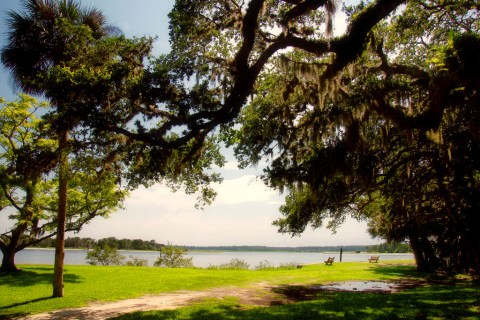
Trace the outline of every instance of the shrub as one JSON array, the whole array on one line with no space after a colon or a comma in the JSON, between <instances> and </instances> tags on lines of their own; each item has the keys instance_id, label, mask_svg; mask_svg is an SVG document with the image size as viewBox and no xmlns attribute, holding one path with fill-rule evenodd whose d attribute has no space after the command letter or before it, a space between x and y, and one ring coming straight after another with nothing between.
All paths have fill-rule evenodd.
<instances>
[{"instance_id":1,"label":"shrub","mask_svg":"<svg viewBox=\"0 0 480 320\"><path fill-rule=\"evenodd\" d=\"M278 269L294 269L301 268L302 266L302 265L295 262L287 262L289 263L284 263L279 265Z\"/></svg>"},{"instance_id":2,"label":"shrub","mask_svg":"<svg viewBox=\"0 0 480 320\"><path fill-rule=\"evenodd\" d=\"M170 244L161 248L160 253L160 257L155 261L154 266L163 266L171 268L186 268L193 267L192 257L188 258L184 256L187 254L187 250L177 247L175 247Z\"/></svg>"},{"instance_id":3,"label":"shrub","mask_svg":"<svg viewBox=\"0 0 480 320\"><path fill-rule=\"evenodd\" d=\"M241 259L235 258L230 261L230 262L216 266L212 265L209 266L208 269L227 269L236 270L249 269L249 264L245 261Z\"/></svg>"},{"instance_id":4,"label":"shrub","mask_svg":"<svg viewBox=\"0 0 480 320\"><path fill-rule=\"evenodd\" d=\"M258 270L262 270L273 269L275 268L273 264L270 262L266 260L262 260L264 261L260 261L256 267L255 265L255 269Z\"/></svg>"},{"instance_id":5,"label":"shrub","mask_svg":"<svg viewBox=\"0 0 480 320\"><path fill-rule=\"evenodd\" d=\"M88 251L86 258L87 263L94 265L102 265L106 266L111 265L122 265L125 259L125 257L118 252L118 250L107 245L103 246L95 246L92 250Z\"/></svg>"},{"instance_id":6,"label":"shrub","mask_svg":"<svg viewBox=\"0 0 480 320\"><path fill-rule=\"evenodd\" d=\"M148 260L146 259L137 258L132 256L128 256L132 259L126 262L125 265L130 266L148 266Z\"/></svg>"}]
</instances>

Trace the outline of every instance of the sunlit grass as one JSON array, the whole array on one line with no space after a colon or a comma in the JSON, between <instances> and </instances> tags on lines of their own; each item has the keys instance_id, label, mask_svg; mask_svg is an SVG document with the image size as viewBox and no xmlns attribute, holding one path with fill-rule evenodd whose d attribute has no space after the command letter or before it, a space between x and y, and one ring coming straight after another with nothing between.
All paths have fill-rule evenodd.
<instances>
[{"instance_id":1,"label":"sunlit grass","mask_svg":"<svg viewBox=\"0 0 480 320\"><path fill-rule=\"evenodd\" d=\"M450 319L480 319L479 307L480 301L480 295L477 285L466 280L455 284L427 286L390 294L382 294L355 292L319 292L313 300L305 301L277 306L265 307L250 307L239 304L237 300L231 298L210 300L191 306L175 310L163 311L138 312L116 318L116 320L131 320L135 319L146 320L185 320L189 319L204 320L230 320L243 319L266 320L274 319L278 320L297 319L307 320L314 319Z\"/></svg>"},{"instance_id":2,"label":"sunlit grass","mask_svg":"<svg viewBox=\"0 0 480 320\"><path fill-rule=\"evenodd\" d=\"M37 313L59 309L84 306L94 301L98 302L111 301L180 290L201 290L215 287L246 286L256 283L269 283L273 285L315 284L353 280L387 280L413 278L421 279L425 276L416 272L413 263L405 264L405 262L394 261L375 265L364 262L351 262L335 263L331 266L320 265L307 265L300 269L250 270L173 269L148 267L67 266L65 270L65 298L51 298L53 268L49 266L21 266L24 271L16 274L0 274L0 318L24 314ZM334 303L353 305L357 302L347 295L338 294ZM462 300L470 310L474 310L478 299L473 289L470 303ZM320 303L332 305L331 295L318 298ZM223 306L223 302L212 308L222 310L231 309L232 301L228 301L227 306ZM449 292L449 287L439 288L437 293L454 298ZM377 301L369 307L373 310L367 309L363 312L374 312ZM332 308L328 309L331 314L341 312ZM306 301L306 305L299 303L298 308L310 305ZM433 296L433 301L438 301L437 296ZM426 303L434 305L425 298ZM313 310L314 315L319 313ZM276 312L274 307L271 312Z\"/></svg>"}]
</instances>

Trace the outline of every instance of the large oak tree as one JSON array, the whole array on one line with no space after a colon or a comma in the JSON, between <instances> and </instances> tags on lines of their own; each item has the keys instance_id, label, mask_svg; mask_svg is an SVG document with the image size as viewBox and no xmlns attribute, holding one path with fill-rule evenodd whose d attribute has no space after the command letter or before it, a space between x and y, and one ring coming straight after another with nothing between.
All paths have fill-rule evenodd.
<instances>
[{"instance_id":1,"label":"large oak tree","mask_svg":"<svg viewBox=\"0 0 480 320\"><path fill-rule=\"evenodd\" d=\"M461 246L470 256L462 266L480 270L474 233L462 234L461 230L475 220L475 215L460 224L456 217L475 211L476 203L472 195L478 188L478 174L474 165L470 166L464 180L459 178L463 173L450 171L455 161L464 157L475 158L475 152L462 147L462 153L453 153L457 133L444 136L449 117L464 118L462 112L477 105L478 82L472 70L477 70L475 37L464 36L469 33L478 34L478 5L470 1L417 0L405 1L368 1L344 9L349 16L346 34L333 37L331 28L337 2L325 0L303 0L199 1L177 0L170 16L171 54L161 58L149 74L152 102L166 103L151 109L151 116L164 114L166 120L158 129L159 134L181 127L181 134L172 140L164 141L164 145L180 145L193 140L199 146L208 134L220 126L227 142L235 145L242 165L254 164L264 157L272 162L265 174L265 180L270 186L291 191L283 210L286 217L277 222L281 231L301 233L309 222L318 227L329 217L333 228L344 220L346 213L355 212L357 217L367 217L363 200L382 190L388 201L401 202L391 213L398 218L405 214L411 217L413 212L404 211L408 203L417 209L435 183L437 198L429 203L427 211L414 209L415 221L428 226L430 210L441 216L447 213L455 225L448 242L453 243L456 237L468 240ZM418 239L411 233L412 247L417 242L419 266L435 267L439 253L430 254L424 240L434 237L429 231L421 230ZM415 184L418 196L402 200L396 188L390 194L382 187L411 184L400 175L414 173L414 167L422 172ZM467 128L469 145L476 143L476 126L470 122L459 127ZM452 212L452 194L460 194L459 203L470 201L463 209L459 207ZM237 118L241 127L239 136L229 131ZM457 190L449 189L452 179L456 180ZM132 134L121 128L110 128L115 131ZM148 135L135 135L141 139L148 139ZM392 232L401 229L394 225Z\"/></svg>"},{"instance_id":2,"label":"large oak tree","mask_svg":"<svg viewBox=\"0 0 480 320\"><path fill-rule=\"evenodd\" d=\"M333 229L349 215L370 220L372 234L396 241L410 240L420 269L431 270L441 266L457 271L480 270L478 233L473 226L478 224L479 169L478 165L478 94L479 42L478 6L471 2L408 1L406 6L391 18L371 29L365 42L363 53L333 77L327 72L335 65L336 57L321 56L305 50L285 52L279 59L278 65L264 75L251 101L240 117L239 144L236 150L243 165L255 163L264 157L272 161L263 176L269 186L290 191L281 210L285 217L276 222L282 232L301 233L308 224L317 227L328 221ZM353 22L366 9L361 5L349 10Z\"/></svg>"}]
</instances>

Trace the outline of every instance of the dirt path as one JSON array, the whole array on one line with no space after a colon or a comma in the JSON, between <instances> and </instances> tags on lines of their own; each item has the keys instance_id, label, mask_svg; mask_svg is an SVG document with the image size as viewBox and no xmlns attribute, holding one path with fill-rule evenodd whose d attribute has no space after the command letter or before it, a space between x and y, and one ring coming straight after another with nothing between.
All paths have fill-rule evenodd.
<instances>
[{"instance_id":1,"label":"dirt path","mask_svg":"<svg viewBox=\"0 0 480 320\"><path fill-rule=\"evenodd\" d=\"M406 280L406 281L385 282L381 281L353 281L319 285L311 284L303 284L273 285L266 283L257 283L244 288L232 287L215 288L202 291L178 291L173 293L143 296L138 298L106 303L94 303L82 308L56 310L51 312L18 318L14 320L56 320L65 319L70 320L77 319L94 320L107 319L124 314L138 311L169 310L178 308L210 298L222 299L228 297L236 297L241 305L262 306L270 306L314 299L320 291L347 291L381 293L392 293L425 284L421 281Z\"/></svg>"},{"instance_id":2,"label":"dirt path","mask_svg":"<svg viewBox=\"0 0 480 320\"><path fill-rule=\"evenodd\" d=\"M15 319L30 320L82 319L95 320L106 319L128 313L138 311L165 310L174 309L210 298L217 298L234 297L238 298L240 303L249 305L264 306L270 305L284 299L275 293L265 284L261 283L245 288L232 287L216 288L203 291L182 291L166 294L144 296L139 298L123 300L109 303L95 303L83 308L65 309L24 317L17 318Z\"/></svg>"}]
</instances>

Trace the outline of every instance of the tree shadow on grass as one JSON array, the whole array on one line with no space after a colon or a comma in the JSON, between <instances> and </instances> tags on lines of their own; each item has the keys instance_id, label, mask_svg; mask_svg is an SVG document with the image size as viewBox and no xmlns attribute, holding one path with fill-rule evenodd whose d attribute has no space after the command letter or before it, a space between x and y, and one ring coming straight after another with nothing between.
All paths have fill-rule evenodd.
<instances>
[{"instance_id":1,"label":"tree shadow on grass","mask_svg":"<svg viewBox=\"0 0 480 320\"><path fill-rule=\"evenodd\" d=\"M53 279L53 268L49 267L40 268L36 267L34 270L29 270L26 268L19 272L5 273L0 273L0 281L3 287L4 287L8 290L9 287L29 287L41 284L48 284L52 283ZM82 283L83 281L82 277L72 273L68 273L68 268L65 268L65 273L63 276L63 281L66 283Z\"/></svg>"},{"instance_id":2,"label":"tree shadow on grass","mask_svg":"<svg viewBox=\"0 0 480 320\"><path fill-rule=\"evenodd\" d=\"M39 285L51 284L53 280L53 267L36 267L30 270L26 266L21 272L5 273L0 274L0 284L5 294L8 294L8 289L14 287L33 287ZM19 301L20 299L13 300L17 302L8 305L0 306L0 320L22 316L25 314L15 314L9 313L10 309L24 306L47 300L55 299L49 296L22 301ZM79 283L83 282L83 278L73 273L69 273L68 268L65 268L64 283ZM8 314L8 315L1 314L3 313Z\"/></svg>"},{"instance_id":3,"label":"tree shadow on grass","mask_svg":"<svg viewBox=\"0 0 480 320\"><path fill-rule=\"evenodd\" d=\"M414 265L395 265L387 264L383 265L379 264L373 267L373 271L375 274L392 277L393 276L400 278L412 277L421 278L425 278L430 275L427 273L419 272Z\"/></svg>"},{"instance_id":4,"label":"tree shadow on grass","mask_svg":"<svg viewBox=\"0 0 480 320\"><path fill-rule=\"evenodd\" d=\"M19 272L7 273L0 273L0 285L8 287L26 287L41 284L47 284L52 283L53 279L53 267L35 267L35 270L29 270L26 268ZM79 283L83 282L81 277L75 274L69 273L67 268L65 268L64 281L66 283Z\"/></svg>"},{"instance_id":5,"label":"tree shadow on grass","mask_svg":"<svg viewBox=\"0 0 480 320\"><path fill-rule=\"evenodd\" d=\"M372 271L381 277L385 276L389 278L395 277L394 278L402 279L398 281L401 287L407 288L411 287L414 288L420 285L431 285L435 284L442 285L455 285L462 281L449 274L421 272L417 270L415 266L403 265L379 265Z\"/></svg>"},{"instance_id":6,"label":"tree shadow on grass","mask_svg":"<svg viewBox=\"0 0 480 320\"><path fill-rule=\"evenodd\" d=\"M53 297L49 296L50 297L46 297L38 298L26 301L15 303L14 303L10 305L0 307L0 312L5 311L9 309L26 305L47 300L54 299ZM25 315L26 314L18 313L16 314L8 314L8 316L0 314L0 320L7 319L11 319L11 317L17 317Z\"/></svg>"}]
</instances>

